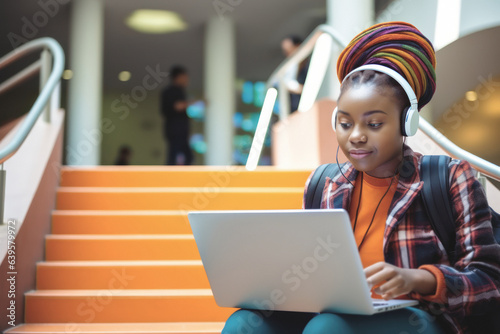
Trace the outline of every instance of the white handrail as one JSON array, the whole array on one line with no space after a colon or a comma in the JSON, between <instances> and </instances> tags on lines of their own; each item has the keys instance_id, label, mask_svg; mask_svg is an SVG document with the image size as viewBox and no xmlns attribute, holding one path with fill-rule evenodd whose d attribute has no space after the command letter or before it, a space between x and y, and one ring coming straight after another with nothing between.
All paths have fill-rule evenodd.
<instances>
[{"instance_id":1,"label":"white handrail","mask_svg":"<svg viewBox=\"0 0 500 334\"><path fill-rule=\"evenodd\" d=\"M336 31L330 25L320 25L309 35L293 54L286 58L282 62L273 72L267 81L268 94L266 96L266 106L272 110L276 100L276 94L269 94L270 90L278 82L278 95L280 103L280 118L283 122L289 114L289 104L288 100L289 94L282 79L291 65L299 63L309 56L312 52L321 35L326 34L334 41L343 48L347 45ZM253 170L257 165L268 128L272 114L272 112L261 112L256 132L253 139L252 144L246 166L246 170ZM323 80L327 70L327 66L320 66L322 73L316 75ZM328 57L332 57L333 48L328 48L330 49ZM309 70L306 79L306 84L311 80L308 80L310 71ZM317 95L317 90L313 89L315 95ZM312 99L315 100L316 96Z\"/></svg>"},{"instance_id":2,"label":"white handrail","mask_svg":"<svg viewBox=\"0 0 500 334\"><path fill-rule=\"evenodd\" d=\"M455 144L447 138L422 117L419 118L419 128L437 144L450 155L460 159L468 161L476 170L489 177L500 181L500 167L465 150Z\"/></svg>"},{"instance_id":3,"label":"white handrail","mask_svg":"<svg viewBox=\"0 0 500 334\"><path fill-rule=\"evenodd\" d=\"M14 50L0 59L0 69L12 63L27 54L39 49L47 49L52 53L53 59L53 67L50 75L45 85L25 118L14 136L7 145L0 150L0 165L7 160L16 152L23 143L47 104L49 100L60 81L63 72L65 60L63 49L57 41L49 37L45 37L29 42ZM9 85L13 84L17 84L21 81L8 79L6 82L10 84L3 86L9 89ZM23 78L29 77L24 73Z\"/></svg>"},{"instance_id":4,"label":"white handrail","mask_svg":"<svg viewBox=\"0 0 500 334\"><path fill-rule=\"evenodd\" d=\"M282 61L272 73L267 81L267 88L270 88L284 76L290 66L301 62L311 54L318 39L324 33L328 34L341 48L345 48L347 44L338 32L330 26L325 24L322 24L315 28L311 33L299 46L294 53ZM283 106L279 105L281 109ZM289 108L285 109L289 111Z\"/></svg>"},{"instance_id":5,"label":"white handrail","mask_svg":"<svg viewBox=\"0 0 500 334\"><path fill-rule=\"evenodd\" d=\"M4 93L33 76L39 72L41 68L41 61L37 59L37 61L27 67L1 84L0 85L0 94Z\"/></svg>"},{"instance_id":6,"label":"white handrail","mask_svg":"<svg viewBox=\"0 0 500 334\"><path fill-rule=\"evenodd\" d=\"M318 39L322 34L326 33L338 44L344 48L347 44L339 34L331 27L327 25L320 25L311 33L292 55L282 61L282 62L272 73L267 82L268 89L278 82L279 86L278 93L278 97L280 100L280 117L283 122L289 112L288 99L288 93L281 80L288 68L294 64L298 64L311 54ZM465 150L456 145L442 134L422 117L420 119L419 128L438 145L449 154L459 159L466 160L477 170L486 176L500 181L500 167ZM267 130L267 128L255 134L253 140L246 168L250 170L254 170L260 157L260 154ZM264 114L262 111L258 123L268 124L271 116L268 112ZM328 56L332 57L333 48Z\"/></svg>"}]
</instances>

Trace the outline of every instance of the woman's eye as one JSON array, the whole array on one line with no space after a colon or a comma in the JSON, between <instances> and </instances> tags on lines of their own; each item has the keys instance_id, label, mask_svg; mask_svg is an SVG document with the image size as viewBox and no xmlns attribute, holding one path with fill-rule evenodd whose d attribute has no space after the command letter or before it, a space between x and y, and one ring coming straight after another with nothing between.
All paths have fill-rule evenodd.
<instances>
[{"instance_id":1,"label":"woman's eye","mask_svg":"<svg viewBox=\"0 0 500 334\"><path fill-rule=\"evenodd\" d=\"M369 126L372 128L378 128L383 124L381 123L369 123Z\"/></svg>"},{"instance_id":2,"label":"woman's eye","mask_svg":"<svg viewBox=\"0 0 500 334\"><path fill-rule=\"evenodd\" d=\"M343 129L347 129L352 125L349 123L340 123L340 125Z\"/></svg>"}]
</instances>

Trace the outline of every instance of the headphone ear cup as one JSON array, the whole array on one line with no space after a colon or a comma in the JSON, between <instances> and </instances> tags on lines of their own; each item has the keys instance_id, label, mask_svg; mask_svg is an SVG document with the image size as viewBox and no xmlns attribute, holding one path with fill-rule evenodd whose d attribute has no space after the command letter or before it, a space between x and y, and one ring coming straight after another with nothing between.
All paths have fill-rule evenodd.
<instances>
[{"instance_id":1,"label":"headphone ear cup","mask_svg":"<svg viewBox=\"0 0 500 334\"><path fill-rule=\"evenodd\" d=\"M403 111L401 119L401 131L403 136L412 136L416 134L418 130L419 122L419 115L418 110L411 107L408 107Z\"/></svg>"},{"instance_id":2,"label":"headphone ear cup","mask_svg":"<svg viewBox=\"0 0 500 334\"><path fill-rule=\"evenodd\" d=\"M403 111L401 115L400 123L401 135L403 136L407 136L406 131L406 118L410 107L406 107Z\"/></svg>"},{"instance_id":3,"label":"headphone ear cup","mask_svg":"<svg viewBox=\"0 0 500 334\"><path fill-rule=\"evenodd\" d=\"M338 108L336 106L334 110L333 110L331 122L332 127L334 132L336 131L336 127L337 115Z\"/></svg>"}]
</instances>

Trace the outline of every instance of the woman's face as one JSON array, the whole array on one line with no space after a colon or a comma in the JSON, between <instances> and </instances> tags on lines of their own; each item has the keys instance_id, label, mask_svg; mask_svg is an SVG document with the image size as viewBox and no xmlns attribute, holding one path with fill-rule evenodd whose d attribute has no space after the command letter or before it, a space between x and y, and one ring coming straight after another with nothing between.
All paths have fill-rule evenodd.
<instances>
[{"instance_id":1,"label":"woman's face","mask_svg":"<svg viewBox=\"0 0 500 334\"><path fill-rule=\"evenodd\" d=\"M399 164L402 160L402 151L403 139L400 128L400 119L402 111L390 88L386 89L387 94L382 93L384 89L370 84L351 87L344 91L338 101L338 108L336 128L337 139L343 152L356 169L375 177L388 177L393 176Z\"/></svg>"}]
</instances>

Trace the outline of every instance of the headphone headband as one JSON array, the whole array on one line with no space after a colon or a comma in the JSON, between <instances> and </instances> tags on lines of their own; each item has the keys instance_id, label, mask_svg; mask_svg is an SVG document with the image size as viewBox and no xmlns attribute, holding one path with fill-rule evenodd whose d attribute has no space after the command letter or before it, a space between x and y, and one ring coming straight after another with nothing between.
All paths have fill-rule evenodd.
<instances>
[{"instance_id":1,"label":"headphone headband","mask_svg":"<svg viewBox=\"0 0 500 334\"><path fill-rule=\"evenodd\" d=\"M409 99L410 103L410 108L418 112L418 101L415 93L408 82L404 77L394 70L385 66L377 64L366 64L368 65L363 65L353 70L346 75L342 82L342 85L346 79L354 73L360 71L367 70L371 70L389 75L391 77L399 83L406 93Z\"/></svg>"},{"instance_id":2,"label":"headphone headband","mask_svg":"<svg viewBox=\"0 0 500 334\"><path fill-rule=\"evenodd\" d=\"M403 111L401 119L401 132L403 136L413 136L418 130L419 120L418 105L418 101L415 93L408 82L404 77L394 70L385 66L376 64L368 64L359 67L353 70L346 75L342 82L342 85L347 78L356 72L366 70L372 70L386 74L398 82L405 92L410 102L410 107ZM336 107L333 112L332 117L332 126L335 132L338 107Z\"/></svg>"}]
</instances>

